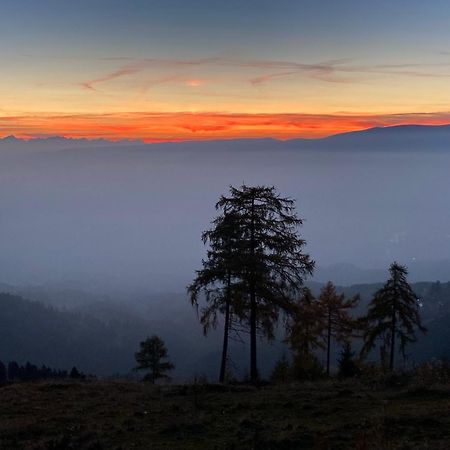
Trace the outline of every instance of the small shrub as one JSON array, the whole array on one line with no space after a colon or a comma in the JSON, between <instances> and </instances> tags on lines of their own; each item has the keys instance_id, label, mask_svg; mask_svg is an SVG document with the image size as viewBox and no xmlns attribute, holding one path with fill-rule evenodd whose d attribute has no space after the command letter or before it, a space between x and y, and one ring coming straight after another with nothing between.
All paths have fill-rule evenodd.
<instances>
[{"instance_id":1,"label":"small shrub","mask_svg":"<svg viewBox=\"0 0 450 450\"><path fill-rule=\"evenodd\" d=\"M352 349L350 343L346 342L343 347L340 353L340 357L338 361L339 369L339 376L343 378L351 378L360 374L360 370L357 364L354 359L355 353Z\"/></svg>"},{"instance_id":2,"label":"small shrub","mask_svg":"<svg viewBox=\"0 0 450 450\"><path fill-rule=\"evenodd\" d=\"M325 376L324 368L315 356L310 354L303 354L295 357L292 365L292 376L295 380L304 381L312 381L317 380Z\"/></svg>"},{"instance_id":3,"label":"small shrub","mask_svg":"<svg viewBox=\"0 0 450 450\"><path fill-rule=\"evenodd\" d=\"M286 383L290 381L292 377L290 372L292 372L290 364L285 355L283 355L276 363L274 367L270 376L270 381L274 383Z\"/></svg>"},{"instance_id":4,"label":"small shrub","mask_svg":"<svg viewBox=\"0 0 450 450\"><path fill-rule=\"evenodd\" d=\"M432 360L421 365L415 370L415 377L418 382L426 386L429 386L435 384L450 384L450 361L446 360L432 359Z\"/></svg>"}]
</instances>

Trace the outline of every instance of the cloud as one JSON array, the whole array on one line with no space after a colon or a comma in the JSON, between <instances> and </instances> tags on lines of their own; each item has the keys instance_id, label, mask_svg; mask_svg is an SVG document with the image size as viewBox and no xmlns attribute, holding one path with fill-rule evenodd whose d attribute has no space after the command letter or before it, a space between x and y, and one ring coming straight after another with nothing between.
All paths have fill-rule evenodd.
<instances>
[{"instance_id":1,"label":"cloud","mask_svg":"<svg viewBox=\"0 0 450 450\"><path fill-rule=\"evenodd\" d=\"M185 84L190 87L198 87L204 84L204 80L198 79L188 79L190 80L186 80Z\"/></svg>"},{"instance_id":2,"label":"cloud","mask_svg":"<svg viewBox=\"0 0 450 450\"><path fill-rule=\"evenodd\" d=\"M213 57L207 58L181 59L158 59L154 58L138 59L127 59L122 57L120 58L109 58L106 60L129 61L127 64L120 67L116 70L108 73L103 76L86 81L81 82L80 85L85 88L91 90L95 90L96 85L107 82L111 80L141 72L145 70L159 69L170 70L183 70L205 66L210 67L220 67L243 68L263 70L284 70L280 73L266 74L253 78L249 81L255 85L271 80L271 79L288 75L301 74L306 74L311 77L334 82L345 81L336 77L335 74L343 70L341 66L350 60L345 59L329 61L313 64L296 62L269 60L248 60L236 58ZM198 86L204 82L198 78L185 81L185 84L192 87ZM182 75L178 73L163 77L170 80L183 79Z\"/></svg>"},{"instance_id":3,"label":"cloud","mask_svg":"<svg viewBox=\"0 0 450 450\"><path fill-rule=\"evenodd\" d=\"M356 64L354 60L345 58L313 63L302 62L258 59L250 59L226 57L215 57L184 59L174 59L150 58L136 59L123 57L101 59L109 61L127 62L115 70L100 77L81 82L80 85L86 89L95 91L97 85L122 77L136 74L143 71L150 70L166 71L171 72L161 78L171 81L180 80L189 86L194 87L189 81L192 77L182 75L181 71L202 67L228 67L236 69L251 69L263 72L250 78L249 82L254 86L258 86L278 78L293 76L303 76L329 83L348 83L360 81L361 75L383 74L396 76L437 78L450 77L450 73L442 72L442 69L450 68L450 62L410 63L365 65Z\"/></svg>"},{"instance_id":4,"label":"cloud","mask_svg":"<svg viewBox=\"0 0 450 450\"><path fill-rule=\"evenodd\" d=\"M91 90L96 90L96 85L115 79L125 76L137 73L141 70L139 67L124 67L112 72L108 73L101 77L86 81L79 83L85 88Z\"/></svg>"}]
</instances>

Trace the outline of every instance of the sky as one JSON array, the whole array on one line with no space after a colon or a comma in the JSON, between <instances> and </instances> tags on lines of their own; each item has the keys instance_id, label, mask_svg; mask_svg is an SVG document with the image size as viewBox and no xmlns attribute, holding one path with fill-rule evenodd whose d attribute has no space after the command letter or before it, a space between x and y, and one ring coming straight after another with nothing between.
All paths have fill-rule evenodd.
<instances>
[{"instance_id":1,"label":"sky","mask_svg":"<svg viewBox=\"0 0 450 450\"><path fill-rule=\"evenodd\" d=\"M14 135L26 138L53 136L122 139L141 139L147 142L191 140L270 137L282 139L320 137L342 132L372 127L410 123L433 124L450 124L450 3L446 0L335 1L331 0L227 0L77 0L1 0L0 8L0 136Z\"/></svg>"}]
</instances>

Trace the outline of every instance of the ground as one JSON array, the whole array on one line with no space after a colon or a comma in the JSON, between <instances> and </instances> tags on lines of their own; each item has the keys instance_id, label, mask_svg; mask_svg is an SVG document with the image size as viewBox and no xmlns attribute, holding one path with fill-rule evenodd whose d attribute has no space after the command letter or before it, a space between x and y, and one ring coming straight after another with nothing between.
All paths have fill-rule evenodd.
<instances>
[{"instance_id":1,"label":"ground","mask_svg":"<svg viewBox=\"0 0 450 450\"><path fill-rule=\"evenodd\" d=\"M344 449L367 450L401 449L434 450L450 448L450 387L427 388L420 386L382 388L354 381L338 382L333 381L255 388L242 386L228 387L213 385L192 384L184 386L153 386L142 383L110 381L57 381L53 382L17 383L0 387L0 449L62 450L67 449L85 450L172 449L188 450L277 449L312 449L319 450Z\"/></svg>"}]
</instances>

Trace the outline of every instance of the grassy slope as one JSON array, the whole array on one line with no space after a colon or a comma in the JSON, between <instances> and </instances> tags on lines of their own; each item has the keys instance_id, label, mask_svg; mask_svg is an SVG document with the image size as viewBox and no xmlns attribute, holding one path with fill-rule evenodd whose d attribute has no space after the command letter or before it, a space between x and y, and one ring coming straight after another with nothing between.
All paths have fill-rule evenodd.
<instances>
[{"instance_id":1,"label":"grassy slope","mask_svg":"<svg viewBox=\"0 0 450 450\"><path fill-rule=\"evenodd\" d=\"M414 389L378 390L351 383L326 382L293 386L267 387L257 390L237 387L228 389L201 385L154 387L138 383L96 381L92 382L46 382L8 385L0 388L0 449L124 449L288 449L450 449L450 392L448 388L437 390Z\"/></svg>"}]
</instances>

